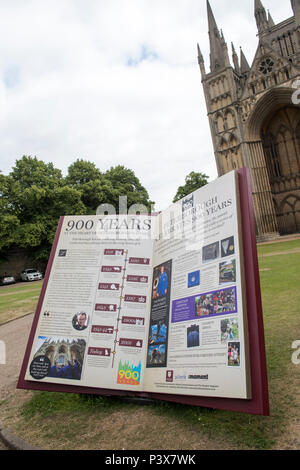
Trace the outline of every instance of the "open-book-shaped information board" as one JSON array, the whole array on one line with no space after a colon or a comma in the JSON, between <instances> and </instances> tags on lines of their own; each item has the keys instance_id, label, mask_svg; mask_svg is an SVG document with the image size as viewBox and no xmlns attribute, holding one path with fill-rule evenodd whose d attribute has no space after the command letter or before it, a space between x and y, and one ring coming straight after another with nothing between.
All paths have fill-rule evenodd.
<instances>
[{"instance_id":1,"label":"open-book-shaped information board","mask_svg":"<svg viewBox=\"0 0 300 470\"><path fill-rule=\"evenodd\" d=\"M156 215L67 216L60 219L18 384L18 388L149 397L198 405L268 415L268 398L263 329L251 195L248 169L227 174Z\"/></svg>"}]
</instances>

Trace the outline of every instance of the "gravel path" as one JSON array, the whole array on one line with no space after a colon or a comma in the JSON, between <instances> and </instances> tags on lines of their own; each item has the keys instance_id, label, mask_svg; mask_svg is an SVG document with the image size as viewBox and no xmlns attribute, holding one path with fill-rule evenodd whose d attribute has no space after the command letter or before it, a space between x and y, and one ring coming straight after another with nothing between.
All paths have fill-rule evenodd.
<instances>
[{"instance_id":1,"label":"gravel path","mask_svg":"<svg viewBox=\"0 0 300 470\"><path fill-rule=\"evenodd\" d=\"M5 342L6 356L6 364L0 364L0 401L4 400L8 395L15 392L17 382L25 351L33 319L33 314L31 314L0 326L0 341ZM0 450L5 450L6 448L0 439Z\"/></svg>"},{"instance_id":2,"label":"gravel path","mask_svg":"<svg viewBox=\"0 0 300 470\"><path fill-rule=\"evenodd\" d=\"M1 439L0 442L0 451L7 450L9 450L4 444Z\"/></svg>"},{"instance_id":3,"label":"gravel path","mask_svg":"<svg viewBox=\"0 0 300 470\"><path fill-rule=\"evenodd\" d=\"M6 365L0 365L0 400L4 398L10 391L15 390L16 385L23 359L33 319L33 314L31 314L0 326L0 340L4 342L6 347Z\"/></svg>"}]
</instances>

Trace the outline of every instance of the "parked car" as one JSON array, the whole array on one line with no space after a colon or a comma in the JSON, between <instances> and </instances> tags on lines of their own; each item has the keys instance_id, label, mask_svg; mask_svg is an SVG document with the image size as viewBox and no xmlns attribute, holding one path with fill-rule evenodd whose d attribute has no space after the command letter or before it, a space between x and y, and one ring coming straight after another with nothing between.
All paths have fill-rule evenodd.
<instances>
[{"instance_id":1,"label":"parked car","mask_svg":"<svg viewBox=\"0 0 300 470\"><path fill-rule=\"evenodd\" d=\"M43 279L43 276L38 270L34 269L25 269L21 274L21 280L24 281L34 281Z\"/></svg>"},{"instance_id":2,"label":"parked car","mask_svg":"<svg viewBox=\"0 0 300 470\"><path fill-rule=\"evenodd\" d=\"M16 283L16 282L15 278L11 275L6 274L1 276L0 277L0 285L2 285L2 286Z\"/></svg>"}]
</instances>

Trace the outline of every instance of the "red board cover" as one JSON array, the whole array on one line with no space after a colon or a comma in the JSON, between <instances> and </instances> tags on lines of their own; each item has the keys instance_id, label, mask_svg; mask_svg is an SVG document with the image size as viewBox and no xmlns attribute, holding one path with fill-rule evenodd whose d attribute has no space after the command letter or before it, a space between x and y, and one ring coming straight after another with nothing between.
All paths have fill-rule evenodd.
<instances>
[{"instance_id":1,"label":"red board cover","mask_svg":"<svg viewBox=\"0 0 300 470\"><path fill-rule=\"evenodd\" d=\"M266 416L270 414L269 405L268 386L263 319L256 240L254 213L251 189L250 172L246 167L237 171L239 183L242 233L244 252L244 267L248 323L248 333L249 341L252 396L252 400L240 400L234 399L179 396L160 394L127 392L60 384L55 384L36 382L29 382L24 379L43 302L63 221L61 216L49 260L41 293L34 318L18 382L17 388L22 389L89 394L147 398L215 409L219 409Z\"/></svg>"}]
</instances>

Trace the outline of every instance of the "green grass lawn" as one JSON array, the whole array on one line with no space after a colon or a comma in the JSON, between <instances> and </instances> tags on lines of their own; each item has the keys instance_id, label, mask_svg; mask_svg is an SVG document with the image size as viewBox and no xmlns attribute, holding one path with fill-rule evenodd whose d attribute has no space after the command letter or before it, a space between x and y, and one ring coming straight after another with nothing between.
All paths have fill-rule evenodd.
<instances>
[{"instance_id":1,"label":"green grass lawn","mask_svg":"<svg viewBox=\"0 0 300 470\"><path fill-rule=\"evenodd\" d=\"M274 243L262 244L258 245L257 249L259 256L262 255L266 255L272 253L276 253L280 252L289 251L300 250L300 239L296 239L298 240L285 241L287 242Z\"/></svg>"},{"instance_id":2,"label":"green grass lawn","mask_svg":"<svg viewBox=\"0 0 300 470\"><path fill-rule=\"evenodd\" d=\"M7 287L0 287L0 325L24 315L35 312L39 296L42 286L42 280L30 283L22 283Z\"/></svg>"},{"instance_id":3,"label":"green grass lawn","mask_svg":"<svg viewBox=\"0 0 300 470\"><path fill-rule=\"evenodd\" d=\"M147 412L157 416L157 432L159 432L159 422L168 419L175 420L182 434L196 430L199 434L199 439L204 435L216 442L230 442L235 448L248 449L274 449L285 435L292 417L299 416L300 404L296 402L299 385L300 366L293 365L291 361L293 341L300 340L300 240L281 243L258 246L264 318L269 386L271 417L264 417L164 403L147 407ZM59 443L62 437L63 429L59 429L59 422L69 429L81 429L81 437L88 433L86 423L89 419L89 433L92 425L100 430L102 421L109 411L112 420L121 413L134 413L134 407L123 404L112 398L90 397L73 394L34 392L31 398L23 406L19 415L18 432L25 437L31 425L34 429L42 420L44 429L39 429L39 442L47 444L47 436L51 435L54 445ZM145 436L142 431L136 436L137 440L149 439L149 431L145 430ZM73 448L72 438L65 438L65 448ZM95 441L95 448L101 448L101 434ZM273 256L268 256L273 253L278 253ZM118 434L122 435L122 428Z\"/></svg>"}]
</instances>

